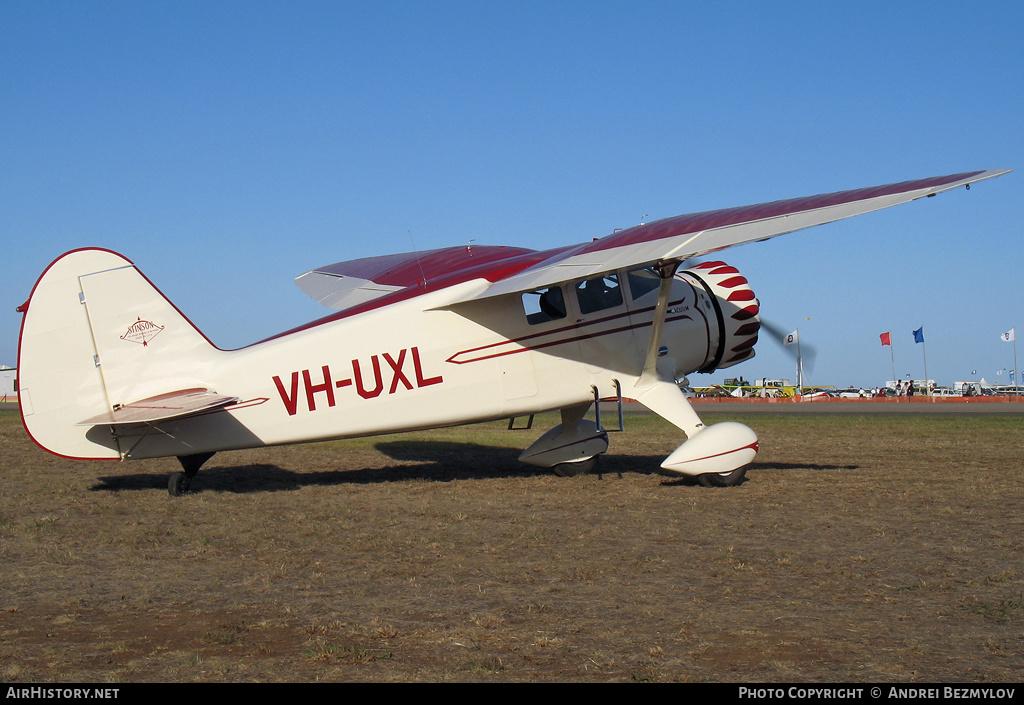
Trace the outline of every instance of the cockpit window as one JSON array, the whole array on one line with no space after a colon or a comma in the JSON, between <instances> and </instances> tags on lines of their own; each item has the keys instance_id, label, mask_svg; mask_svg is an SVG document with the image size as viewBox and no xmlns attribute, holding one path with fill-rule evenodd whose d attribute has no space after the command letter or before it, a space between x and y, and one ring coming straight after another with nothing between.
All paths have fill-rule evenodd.
<instances>
[{"instance_id":1,"label":"cockpit window","mask_svg":"<svg viewBox=\"0 0 1024 705\"><path fill-rule=\"evenodd\" d=\"M586 280L577 285L576 289L580 312L585 315L622 305L623 301L621 289L616 275L611 274Z\"/></svg>"},{"instance_id":2,"label":"cockpit window","mask_svg":"<svg viewBox=\"0 0 1024 705\"><path fill-rule=\"evenodd\" d=\"M562 289L557 286L542 290L527 292L522 295L523 306L529 324L534 325L554 320L565 318L567 314Z\"/></svg>"},{"instance_id":3,"label":"cockpit window","mask_svg":"<svg viewBox=\"0 0 1024 705\"><path fill-rule=\"evenodd\" d=\"M660 285L660 276L654 268L649 267L630 271L627 276L632 301L634 301L653 291L658 289Z\"/></svg>"}]
</instances>

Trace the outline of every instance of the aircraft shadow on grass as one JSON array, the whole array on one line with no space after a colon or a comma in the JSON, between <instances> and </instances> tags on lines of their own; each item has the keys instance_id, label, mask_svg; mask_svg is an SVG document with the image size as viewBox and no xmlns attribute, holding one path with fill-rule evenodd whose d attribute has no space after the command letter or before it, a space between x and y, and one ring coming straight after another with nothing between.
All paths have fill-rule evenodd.
<instances>
[{"instance_id":1,"label":"aircraft shadow on grass","mask_svg":"<svg viewBox=\"0 0 1024 705\"><path fill-rule=\"evenodd\" d=\"M214 492L246 493L292 491L309 486L353 485L416 481L448 482L458 480L550 476L552 470L526 465L518 461L519 449L446 441L399 441L378 442L376 449L397 463L385 467L307 471L303 472L286 469L274 464L249 464L229 466L208 466L199 473L192 487L191 493ZM603 457L594 476L637 474L647 475L660 474L661 456L617 456L609 454ZM116 492L167 489L167 475L159 472L100 477L91 490ZM780 469L847 470L857 466L834 466L810 464L754 463L749 470ZM663 485L697 485L695 478L666 473Z\"/></svg>"}]
</instances>

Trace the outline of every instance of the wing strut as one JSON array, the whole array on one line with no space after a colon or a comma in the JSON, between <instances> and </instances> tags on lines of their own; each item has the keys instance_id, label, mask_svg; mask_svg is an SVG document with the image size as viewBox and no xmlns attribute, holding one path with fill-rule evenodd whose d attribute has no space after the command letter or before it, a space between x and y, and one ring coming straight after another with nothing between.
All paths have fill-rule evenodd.
<instances>
[{"instance_id":1,"label":"wing strut","mask_svg":"<svg viewBox=\"0 0 1024 705\"><path fill-rule=\"evenodd\" d=\"M681 264L680 260L658 263L656 268L661 279L659 289L644 366L637 386L646 386L658 380L657 364L672 285L676 272Z\"/></svg>"},{"instance_id":2,"label":"wing strut","mask_svg":"<svg viewBox=\"0 0 1024 705\"><path fill-rule=\"evenodd\" d=\"M742 483L747 468L756 455L758 448L757 436L750 428L735 422L726 422L705 426L677 384L672 373L666 374L658 370L662 337L672 285L676 272L681 265L680 260L660 261L656 267L661 278L648 347L643 370L635 383L636 400L683 431L687 438L660 466L664 469L681 474L699 477L700 483L710 486L732 486Z\"/></svg>"},{"instance_id":3,"label":"wing strut","mask_svg":"<svg viewBox=\"0 0 1024 705\"><path fill-rule=\"evenodd\" d=\"M636 396L638 401L682 430L690 438L704 428L704 424L688 402L672 376L660 373L657 365L661 349L662 336L674 277L682 262L678 260L659 262L656 268L661 278L656 306L643 370L635 385L637 391Z\"/></svg>"},{"instance_id":4,"label":"wing strut","mask_svg":"<svg viewBox=\"0 0 1024 705\"><path fill-rule=\"evenodd\" d=\"M675 381L673 373L666 374L658 369L663 331L671 289L675 274L682 263L678 260L660 262L656 267L661 280L644 367L635 384L636 400L686 433L686 440L662 463L661 468L680 474L699 477L700 483L709 486L733 486L741 483L745 477L746 469L756 455L758 447L757 436L750 428L735 422L723 422L706 427Z\"/></svg>"}]
</instances>

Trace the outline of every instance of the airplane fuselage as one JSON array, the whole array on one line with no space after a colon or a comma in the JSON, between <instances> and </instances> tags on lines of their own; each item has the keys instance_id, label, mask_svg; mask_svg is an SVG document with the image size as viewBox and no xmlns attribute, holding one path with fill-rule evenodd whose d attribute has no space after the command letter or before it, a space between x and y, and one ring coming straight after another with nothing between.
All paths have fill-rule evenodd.
<instances>
[{"instance_id":1,"label":"airplane fuselage","mask_svg":"<svg viewBox=\"0 0 1024 705\"><path fill-rule=\"evenodd\" d=\"M649 273L622 273L601 283L614 285L610 300L584 303L582 281L561 288L563 315L529 317L529 297L512 295L458 304L456 311L447 304L487 285L476 280L347 317L337 318L239 350L217 352L188 371L186 386L232 391L240 401L219 411L162 424L160 433L135 428L141 440L124 431L107 441L132 458L152 457L390 433L524 415L578 404L621 392L627 396L642 370L658 290L648 283ZM691 276L682 273L675 277L665 331L662 367L674 380L707 364L718 343L718 326L710 294ZM98 441L106 434L95 428L91 436ZM175 373L181 380L186 370L178 368Z\"/></svg>"}]
</instances>

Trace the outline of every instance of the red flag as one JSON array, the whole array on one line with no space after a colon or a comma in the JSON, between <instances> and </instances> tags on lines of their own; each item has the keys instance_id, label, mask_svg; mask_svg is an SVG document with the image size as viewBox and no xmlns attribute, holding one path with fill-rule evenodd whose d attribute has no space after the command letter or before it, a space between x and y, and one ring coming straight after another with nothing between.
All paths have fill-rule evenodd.
<instances>
[{"instance_id":1,"label":"red flag","mask_svg":"<svg viewBox=\"0 0 1024 705\"><path fill-rule=\"evenodd\" d=\"M885 332L887 333L880 334L881 344L883 346L891 346L890 332Z\"/></svg>"}]
</instances>

